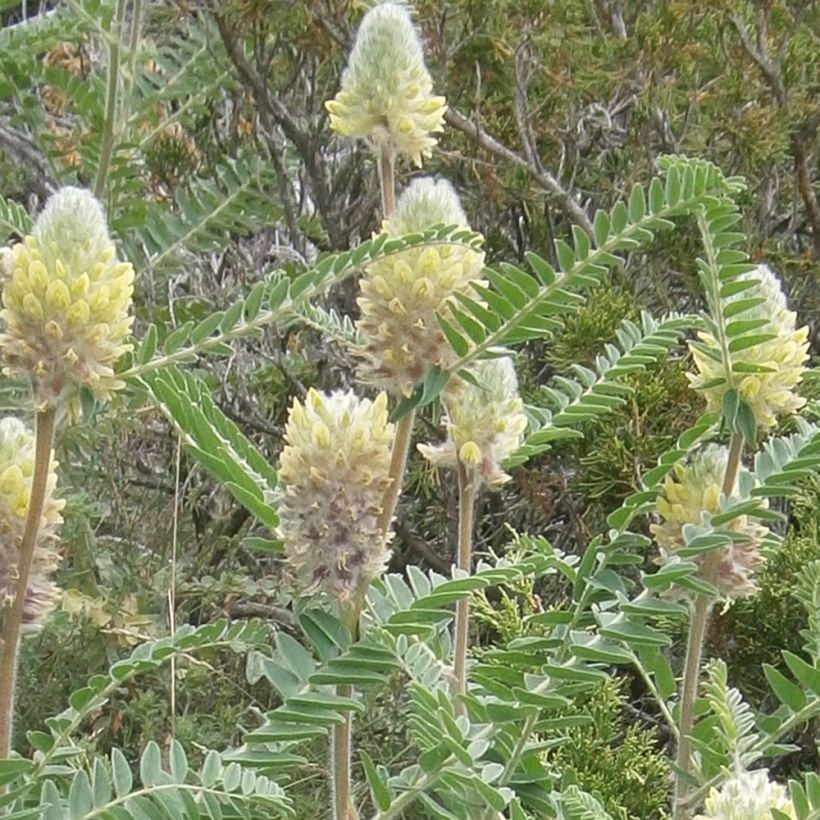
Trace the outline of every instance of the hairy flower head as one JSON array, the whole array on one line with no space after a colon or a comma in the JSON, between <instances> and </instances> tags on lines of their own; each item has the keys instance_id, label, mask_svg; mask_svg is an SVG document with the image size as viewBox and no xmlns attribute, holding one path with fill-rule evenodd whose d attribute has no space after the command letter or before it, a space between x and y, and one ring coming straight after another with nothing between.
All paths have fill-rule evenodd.
<instances>
[{"instance_id":1,"label":"hairy flower head","mask_svg":"<svg viewBox=\"0 0 820 820\"><path fill-rule=\"evenodd\" d=\"M712 788L704 806L704 813L696 816L694 820L771 820L771 810L776 809L792 818L796 818L795 809L783 786L770 781L766 770L756 770L751 772L741 771L724 783L720 789Z\"/></svg>"},{"instance_id":2,"label":"hairy flower head","mask_svg":"<svg viewBox=\"0 0 820 820\"><path fill-rule=\"evenodd\" d=\"M431 77L425 65L422 45L406 5L397 3L385 2L375 6L364 16L342 77L341 89L334 99L326 103L332 128L343 136L366 139L376 146L386 145L399 155L407 154L419 168L423 157L429 157L437 140L431 135L441 131L446 107L444 98L433 94Z\"/></svg>"},{"instance_id":3,"label":"hairy flower head","mask_svg":"<svg viewBox=\"0 0 820 820\"><path fill-rule=\"evenodd\" d=\"M281 488L279 509L281 534L290 566L306 595L323 591L342 601L364 588L383 568L387 558L386 534L377 526L383 498L391 480L388 476L395 427L387 422L387 396L383 392L373 401L358 398L351 392L323 393L310 389L303 405L296 399L291 408L285 432L285 446L280 457L279 477Z\"/></svg>"},{"instance_id":4,"label":"hairy flower head","mask_svg":"<svg viewBox=\"0 0 820 820\"><path fill-rule=\"evenodd\" d=\"M39 406L53 405L66 397L71 414L76 415L79 407L77 389L86 386L98 400L106 400L122 383L114 377L113 365L130 346L126 342L133 320L128 314L133 290L134 268L117 260L116 249L109 236L101 205L88 191L67 187L53 195L36 221L32 234L5 252L0 260L4 280L2 317L6 330L0 337L7 373L31 377Z\"/></svg>"},{"instance_id":5,"label":"hairy flower head","mask_svg":"<svg viewBox=\"0 0 820 820\"><path fill-rule=\"evenodd\" d=\"M8 417L0 420L0 553L0 605L4 607L13 601L18 573L19 551L24 531L31 492L35 453L35 438L18 418ZM59 560L54 548L58 528L62 521L60 512L65 502L54 497L56 482L56 464L52 461L49 472L44 509L31 569L23 612L23 627L30 630L39 626L53 609L59 597L59 591L50 577Z\"/></svg>"},{"instance_id":6,"label":"hairy flower head","mask_svg":"<svg viewBox=\"0 0 820 820\"><path fill-rule=\"evenodd\" d=\"M777 416L792 414L805 405L805 400L795 394L795 389L802 379L808 354L808 327L796 328L796 314L788 309L779 279L767 266L761 265L753 270L738 277L738 281L757 281L754 285L725 299L727 306L749 298L759 300L757 305L741 314L743 321L759 320L760 326L756 333L771 334L773 338L748 348L729 352L733 370L731 383L727 381L724 367L720 359L720 345L713 335L707 332L699 333L701 345L694 344L690 347L698 372L694 374L687 374L691 385L705 396L709 411L720 411L726 390L736 387L740 396L751 408L758 426L765 429L775 426Z\"/></svg>"},{"instance_id":7,"label":"hairy flower head","mask_svg":"<svg viewBox=\"0 0 820 820\"><path fill-rule=\"evenodd\" d=\"M458 292L476 297L470 283L479 283L484 261L484 253L465 245L444 243L413 247L369 264L361 281L361 297L357 300L362 314L358 326L363 338L363 378L391 392L407 395L422 381L428 369L435 365L446 369L455 359L455 355L441 330L436 313L448 314L447 300ZM423 230L438 224L467 226L467 221L454 189L448 182L422 178L414 180L399 199L395 214L384 223L384 230L392 237Z\"/></svg>"},{"instance_id":8,"label":"hairy flower head","mask_svg":"<svg viewBox=\"0 0 820 820\"><path fill-rule=\"evenodd\" d=\"M500 486L511 478L502 469L502 464L522 443L527 421L519 395L515 371L511 358L505 357L477 362L472 371L478 386L466 382L454 384L445 397L447 441L437 446L419 444L418 449L433 465L456 468L458 460L476 469L478 476L492 487Z\"/></svg>"},{"instance_id":9,"label":"hairy flower head","mask_svg":"<svg viewBox=\"0 0 820 820\"><path fill-rule=\"evenodd\" d=\"M696 452L688 464L677 464L665 480L663 492L657 501L657 508L664 520L662 524L652 524L651 529L660 548L662 562L669 559L672 554L686 545L682 530L685 525L701 525L705 514L714 515L720 511L721 488L727 466L728 452L727 447L711 444ZM760 553L760 544L768 533L768 529L756 523L745 515L740 515L724 526L725 531L739 537L730 544L719 548L720 552L716 584L722 595L729 599L748 596L756 590L754 572L765 561ZM695 562L702 563L705 555L695 557Z\"/></svg>"}]
</instances>

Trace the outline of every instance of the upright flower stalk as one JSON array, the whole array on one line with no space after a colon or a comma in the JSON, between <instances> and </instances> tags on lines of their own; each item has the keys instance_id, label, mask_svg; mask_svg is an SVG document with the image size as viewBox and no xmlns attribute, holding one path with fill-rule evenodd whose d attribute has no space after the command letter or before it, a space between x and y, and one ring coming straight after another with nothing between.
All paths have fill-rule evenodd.
<instances>
[{"instance_id":1,"label":"upright flower stalk","mask_svg":"<svg viewBox=\"0 0 820 820\"><path fill-rule=\"evenodd\" d=\"M52 511L47 510L49 495L57 480L52 470L52 447L55 423L55 409L50 407L37 413L37 425L25 523L16 556L16 582L11 590L6 590L6 595L11 597L11 603L4 611L2 637L3 644L0 659L0 759L9 757L11 750L19 641L27 610L31 605L31 591L32 569L39 544L42 551L44 538L50 536L49 529L61 520L54 508L58 504L51 502ZM10 472L8 467L2 476ZM8 509L5 515L10 517Z\"/></svg>"},{"instance_id":2,"label":"upright flower stalk","mask_svg":"<svg viewBox=\"0 0 820 820\"><path fill-rule=\"evenodd\" d=\"M699 683L703 649L710 615L716 599L704 594L698 594L690 605L690 618L681 690L681 700L679 726L679 740L676 763L680 773L675 777L674 820L684 817L685 798L688 791L687 777L692 770L691 749L691 734L694 724L694 710ZM734 491L740 466L744 442L742 434L735 433L732 438L720 490L721 494L728 499ZM701 577L708 583L716 585L722 550L712 550L706 557L701 567ZM711 483L703 496L714 495ZM685 523L700 523L700 513L697 520Z\"/></svg>"},{"instance_id":3,"label":"upright flower stalk","mask_svg":"<svg viewBox=\"0 0 820 820\"><path fill-rule=\"evenodd\" d=\"M527 424L518 390L517 380L512 360L506 357L478 362L472 369L476 384L459 381L451 385L445 397L447 440L441 445L418 445L419 452L435 466L455 469L458 477L459 509L457 567L467 573L471 571L475 500L477 491L483 484L494 490L511 479L503 469L503 463L521 445ZM466 692L466 662L469 626L469 602L466 598L457 602L454 635L453 691L457 699L457 710L464 710L462 697Z\"/></svg>"},{"instance_id":4,"label":"upright flower stalk","mask_svg":"<svg viewBox=\"0 0 820 820\"><path fill-rule=\"evenodd\" d=\"M454 355L438 324L437 314L448 312L447 300L457 292L471 293L470 284L479 280L484 260L483 252L461 246L444 244L436 247L413 248L369 265L361 282L359 330L364 341L359 353L362 359L360 373L364 380L397 395L408 396L423 380L431 366L448 367ZM400 197L395 213L384 221L384 231L396 237L426 229L436 224L468 226L457 195L449 183L421 177L413 181ZM390 470L392 481L384 500L381 526L387 532L394 513L401 487L412 435L414 416L412 412L399 419Z\"/></svg>"},{"instance_id":5,"label":"upright flower stalk","mask_svg":"<svg viewBox=\"0 0 820 820\"><path fill-rule=\"evenodd\" d=\"M796 314L789 310L779 281L764 264L737 278L749 282L745 288L724 299L727 305L739 299L752 301L753 307L743 315L758 322L761 342L735 350L725 349L711 333L701 333L699 341L690 344L697 372L688 376L693 388L702 393L711 412L738 405L749 422L744 426L735 419L727 419L733 428L729 448L708 447L696 455L690 465L681 468L668 478L658 508L665 522L652 528L664 559L683 546L682 528L687 524L700 524L703 516L719 512L721 497L728 501L735 491L745 443L743 434L749 428L767 430L776 425L778 416L794 413L806 402L794 392L804 373L808 351L807 328L796 328ZM690 602L690 619L680 699L679 740L673 811L673 820L682 820L690 813L687 805L688 783L694 769L691 740L703 649L709 620L716 598L698 593ZM754 571L763 560L758 549L767 529L739 515L724 528L733 534L733 544L710 551L699 559L699 577L716 588L719 598L734 599L754 592ZM726 806L710 815L718 820L738 816L731 807L734 792L727 790L726 799L710 796L712 804Z\"/></svg>"},{"instance_id":6,"label":"upright flower stalk","mask_svg":"<svg viewBox=\"0 0 820 820\"><path fill-rule=\"evenodd\" d=\"M134 274L131 264L119 262L99 203L88 191L64 187L53 196L35 222L32 234L9 250L0 251L4 332L0 336L6 373L30 379L36 416L36 434L32 438L15 419L0 421L0 521L5 551L3 573L2 652L0 656L0 757L7 757L11 751L17 656L21 632L40 623L52 608L58 594L48 575L58 561L51 546L56 537L62 503L52 497L56 483L52 450L58 416L66 409L70 419L79 416L81 389L104 402L122 383L114 377L113 365L129 347L126 341L133 320L129 316Z\"/></svg>"},{"instance_id":7,"label":"upright flower stalk","mask_svg":"<svg viewBox=\"0 0 820 820\"><path fill-rule=\"evenodd\" d=\"M395 428L387 419L387 395L381 392L375 400L360 399L351 392L322 393L310 389L304 404L294 400L285 430L285 446L280 457L279 476L281 487L279 502L280 530L289 564L299 586L307 594L323 593L337 603L342 619L355 639L364 598L372 579L383 570L388 554L389 533L381 526L382 502L391 480L389 473ZM356 816L351 797L350 767L351 715L332 729L333 820L353 820ZM336 694L348 698L353 694L350 685L339 685Z\"/></svg>"}]
</instances>

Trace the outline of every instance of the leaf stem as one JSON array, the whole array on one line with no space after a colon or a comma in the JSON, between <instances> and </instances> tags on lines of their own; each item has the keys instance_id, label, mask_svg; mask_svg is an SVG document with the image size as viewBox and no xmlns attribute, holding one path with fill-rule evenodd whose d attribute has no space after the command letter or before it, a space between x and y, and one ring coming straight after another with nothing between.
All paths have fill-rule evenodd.
<instances>
[{"instance_id":1,"label":"leaf stem","mask_svg":"<svg viewBox=\"0 0 820 820\"><path fill-rule=\"evenodd\" d=\"M751 765L762 756L767 748L781 739L794 729L820 715L820 699L814 699L800 710L780 723L775 731L765 734L748 750L747 767ZM687 796L684 802L687 807L692 807L699 804L712 787L717 786L728 777L726 771L721 771L703 784Z\"/></svg>"},{"instance_id":2,"label":"leaf stem","mask_svg":"<svg viewBox=\"0 0 820 820\"><path fill-rule=\"evenodd\" d=\"M105 117L99 165L94 187L94 195L101 200L104 194L113 151L116 113L119 82L119 68L121 44L121 34L125 11L126 0L117 0L115 15L112 25L111 38L109 45L109 57Z\"/></svg>"},{"instance_id":3,"label":"leaf stem","mask_svg":"<svg viewBox=\"0 0 820 820\"><path fill-rule=\"evenodd\" d=\"M6 758L10 756L14 713L14 699L20 631L33 560L48 488L49 470L51 463L56 411L52 406L37 413L36 420L35 457L29 504L22 539L20 544L15 595L11 608L6 613L2 638L3 644L0 659L0 758Z\"/></svg>"},{"instance_id":4,"label":"leaf stem","mask_svg":"<svg viewBox=\"0 0 820 820\"><path fill-rule=\"evenodd\" d=\"M459 501L458 544L457 565L459 569L469 573L471 566L475 500L476 494L476 472L472 467L468 467L459 458L457 467L458 473ZM469 597L465 597L457 601L454 634L453 696L457 714L463 714L464 708L462 697L466 692L466 660L469 625Z\"/></svg>"},{"instance_id":5,"label":"leaf stem","mask_svg":"<svg viewBox=\"0 0 820 820\"><path fill-rule=\"evenodd\" d=\"M676 763L678 770L675 777L673 820L682 820L687 816L686 801L689 780L693 770L691 755L691 734L694 724L694 709L697 695L703 646L714 599L704 594L698 594L692 604L682 685L678 749ZM735 432L732 436L727 464L722 486L722 494L727 497L733 492L738 474L744 443L742 434ZM720 560L720 550L714 550L707 555L700 575L707 583L714 584Z\"/></svg>"}]
</instances>

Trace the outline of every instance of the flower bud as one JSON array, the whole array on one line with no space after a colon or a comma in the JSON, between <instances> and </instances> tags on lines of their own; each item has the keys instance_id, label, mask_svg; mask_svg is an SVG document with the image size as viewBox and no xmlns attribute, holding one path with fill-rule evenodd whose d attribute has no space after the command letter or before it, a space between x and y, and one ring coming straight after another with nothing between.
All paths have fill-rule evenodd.
<instances>
[{"instance_id":1,"label":"flower bud","mask_svg":"<svg viewBox=\"0 0 820 820\"><path fill-rule=\"evenodd\" d=\"M429 157L437 140L431 135L442 130L446 105L443 97L433 95L431 77L425 65L421 42L406 6L386 1L373 7L363 18L341 82L341 89L334 99L326 103L332 128L343 136L368 140L375 146L385 145L397 155L407 154L419 168L423 157Z\"/></svg>"},{"instance_id":2,"label":"flower bud","mask_svg":"<svg viewBox=\"0 0 820 820\"><path fill-rule=\"evenodd\" d=\"M35 456L35 439L19 419L8 417L0 420L0 543L3 553L0 560L0 604L4 608L12 603L15 596L18 573L19 551L23 536L30 498ZM50 577L60 560L54 548L64 502L54 497L56 482L56 463L52 461L48 477L44 509L34 553L23 612L23 627L27 632L40 626L54 608L59 597L59 590Z\"/></svg>"},{"instance_id":3,"label":"flower bud","mask_svg":"<svg viewBox=\"0 0 820 820\"><path fill-rule=\"evenodd\" d=\"M445 422L448 434L447 441L437 446L418 444L419 451L435 466L455 468L459 459L466 465L475 468L479 478L494 488L508 481L511 477L502 470L502 463L521 446L527 421L518 392L517 380L512 360L508 357L480 361L475 365L472 372L479 386L459 381L450 388L444 399L446 411Z\"/></svg>"},{"instance_id":4,"label":"flower bud","mask_svg":"<svg viewBox=\"0 0 820 820\"><path fill-rule=\"evenodd\" d=\"M665 562L678 550L686 546L682 528L688 524L697 526L704 523L704 514L714 515L720 511L721 488L728 461L727 447L711 444L696 452L688 464L677 464L665 481L662 495L657 499L657 508L664 520L662 524L652 524L651 529L661 550L661 563ZM741 514L726 525L723 530L743 537L720 549L720 555L715 582L721 594L728 599L745 597L754 593L757 589L754 578L755 570L765 561L759 549L769 530ZM696 562L701 565L706 555L695 557Z\"/></svg>"},{"instance_id":5,"label":"flower bud","mask_svg":"<svg viewBox=\"0 0 820 820\"><path fill-rule=\"evenodd\" d=\"M704 814L698 814L694 820L771 820L771 810L776 809L792 819L797 817L793 803L788 797L783 786L770 781L766 770L756 770L751 772L741 771L724 783L720 789L712 788L704 806Z\"/></svg>"},{"instance_id":6,"label":"flower bud","mask_svg":"<svg viewBox=\"0 0 820 820\"><path fill-rule=\"evenodd\" d=\"M470 283L479 283L484 261L484 253L466 245L446 244L412 247L369 264L361 283L361 296L358 301L362 316L357 324L364 341L360 354L365 358L361 373L363 379L391 392L409 396L433 364L446 369L456 358L443 333L436 317L437 312L448 315L447 300L457 292L476 297ZM423 230L437 224L469 226L456 194L449 182L424 178L414 180L399 199L395 214L383 224L389 236L398 236Z\"/></svg>"},{"instance_id":7,"label":"flower bud","mask_svg":"<svg viewBox=\"0 0 820 820\"><path fill-rule=\"evenodd\" d=\"M106 400L122 383L114 377L113 365L130 346L126 342L134 318L128 316L133 288L134 270L130 263L119 262L106 225L101 205L88 191L67 187L53 195L36 221L32 234L3 254L1 264L4 282L2 318L6 328L0 339L5 358L5 373L30 376L39 408L55 405L66 398L72 417L79 413L78 388L87 387L97 400Z\"/></svg>"},{"instance_id":8,"label":"flower bud","mask_svg":"<svg viewBox=\"0 0 820 820\"><path fill-rule=\"evenodd\" d=\"M387 396L383 392L373 401L358 398L351 392L335 392L329 395L310 389L304 404L294 400L285 431L285 446L280 458L279 475L281 486L279 504L280 532L291 569L306 595L322 591L342 601L364 589L383 568L387 559L386 534L377 526L384 495L391 481L388 475L395 427L387 422Z\"/></svg>"},{"instance_id":9,"label":"flower bud","mask_svg":"<svg viewBox=\"0 0 820 820\"><path fill-rule=\"evenodd\" d=\"M754 285L724 299L728 306L741 300L758 299L760 304L742 313L742 320L760 320L762 324L757 333L775 335L772 339L742 350L729 353L733 370L729 382L721 359L719 342L708 332L699 333L701 345L693 344L689 346L699 373L686 375L692 386L705 396L709 412L722 409L723 397L730 388L736 388L741 399L749 405L758 426L765 429L776 426L776 416L793 414L805 404L805 399L796 395L795 389L802 379L808 354L808 327L796 328L796 314L788 309L781 285L774 273L764 264L739 277L737 281L757 281ZM709 357L707 350L716 354L716 358Z\"/></svg>"}]
</instances>

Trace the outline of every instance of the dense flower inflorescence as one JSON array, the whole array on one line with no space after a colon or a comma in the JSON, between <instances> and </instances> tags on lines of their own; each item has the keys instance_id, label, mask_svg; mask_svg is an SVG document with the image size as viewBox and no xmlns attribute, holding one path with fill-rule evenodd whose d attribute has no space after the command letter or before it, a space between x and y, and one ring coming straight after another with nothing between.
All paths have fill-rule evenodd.
<instances>
[{"instance_id":1,"label":"dense flower inflorescence","mask_svg":"<svg viewBox=\"0 0 820 820\"><path fill-rule=\"evenodd\" d=\"M410 248L397 254L380 259L369 265L361 282L361 296L358 301L362 313L358 324L363 340L362 378L392 392L409 395L431 366L448 367L455 356L440 327L436 313L448 314L447 300L458 292L476 297L470 283L479 283L484 261L484 252L462 245L443 243ZM414 180L399 199L395 214L383 224L391 237L423 230L437 224L468 226L456 193L448 182L423 178Z\"/></svg>"},{"instance_id":2,"label":"dense flower inflorescence","mask_svg":"<svg viewBox=\"0 0 820 820\"><path fill-rule=\"evenodd\" d=\"M720 354L720 345L712 334L703 331L699 335L702 346L693 343L691 350L698 372L688 375L691 385L705 396L710 411L720 411L725 393L732 387L737 389L741 398L751 407L757 425L765 429L775 426L777 416L792 414L805 405L805 400L795 394L795 389L802 379L808 354L808 327L796 328L796 314L788 309L780 282L768 266L762 265L738 278L757 283L725 299L728 305L742 300L757 299L760 303L743 313L743 320L759 320L761 325L757 332L761 334L771 334L772 338L750 347L729 353L734 372L731 384L727 380L724 366L719 355L716 361L703 348L715 354Z\"/></svg>"},{"instance_id":3,"label":"dense flower inflorescence","mask_svg":"<svg viewBox=\"0 0 820 820\"><path fill-rule=\"evenodd\" d=\"M0 552L0 588L1 604L4 608L14 600L20 546L24 532L31 491L35 452L35 437L28 432L22 422L15 418L0 419ZM44 510L33 560L23 612L23 629L28 630L38 627L53 609L59 597L59 590L50 577L59 560L54 548L58 528L62 520L60 512L65 503L54 497L56 482L55 464L52 460L49 473Z\"/></svg>"},{"instance_id":4,"label":"dense flower inflorescence","mask_svg":"<svg viewBox=\"0 0 820 820\"><path fill-rule=\"evenodd\" d=\"M515 370L511 359L506 357L478 362L472 372L478 385L466 383L456 384L445 397L447 440L439 446L418 445L418 449L433 465L455 468L458 460L475 469L480 479L493 488L509 480L510 476L502 470L502 463L521 446L527 421L519 395Z\"/></svg>"},{"instance_id":5,"label":"dense flower inflorescence","mask_svg":"<svg viewBox=\"0 0 820 820\"><path fill-rule=\"evenodd\" d=\"M7 372L32 378L38 403L43 408L68 398L71 414L78 412L77 388L87 387L97 399L106 400L122 383L114 377L113 366L119 357L130 348L126 342L133 320L128 314L133 290L134 271L130 263L119 262L107 229L101 205L88 191L69 187L56 192L36 221L32 234L3 254L0 260L4 281L2 315L6 331L0 336Z\"/></svg>"},{"instance_id":6,"label":"dense flower inflorescence","mask_svg":"<svg viewBox=\"0 0 820 820\"><path fill-rule=\"evenodd\" d=\"M387 558L386 535L377 525L383 498L391 480L388 475L395 426L387 422L387 396L383 392L373 401L358 398L351 392L321 393L311 389L303 405L296 399L290 411L285 433L286 444L280 458L279 477L282 487L279 509L281 534L290 565L299 584L307 595L323 591L340 600L345 600L363 589L382 570Z\"/></svg>"},{"instance_id":7,"label":"dense flower inflorescence","mask_svg":"<svg viewBox=\"0 0 820 820\"><path fill-rule=\"evenodd\" d=\"M711 444L696 453L689 464L678 464L666 479L662 495L657 499L657 508L664 520L662 524L654 524L651 529L661 550L661 559L666 560L685 545L683 530L684 525L701 525L704 514L716 514L720 507L721 487L726 470L728 455L727 447ZM761 543L769 530L741 514L726 525L725 530L738 538L731 544L720 548L720 558L717 571L716 584L722 595L729 599L748 596L756 590L754 571L764 562L760 552ZM702 563L704 556L699 556L695 560Z\"/></svg>"},{"instance_id":8,"label":"dense flower inflorescence","mask_svg":"<svg viewBox=\"0 0 820 820\"><path fill-rule=\"evenodd\" d=\"M770 781L766 770L757 770L750 772L741 771L724 783L720 790L712 788L709 796L705 802L704 813L696 816L694 820L771 820L771 810L776 809L791 818L796 818L795 809L783 786Z\"/></svg>"},{"instance_id":9,"label":"dense flower inflorescence","mask_svg":"<svg viewBox=\"0 0 820 820\"><path fill-rule=\"evenodd\" d=\"M433 95L431 77L425 65L422 45L406 6L396 3L386 2L372 8L363 19L342 78L341 89L334 99L326 103L332 129L347 137L368 139L375 146L385 146L397 155L407 154L419 168L423 157L429 157L436 140L431 134L441 131L446 107L444 98Z\"/></svg>"}]
</instances>

